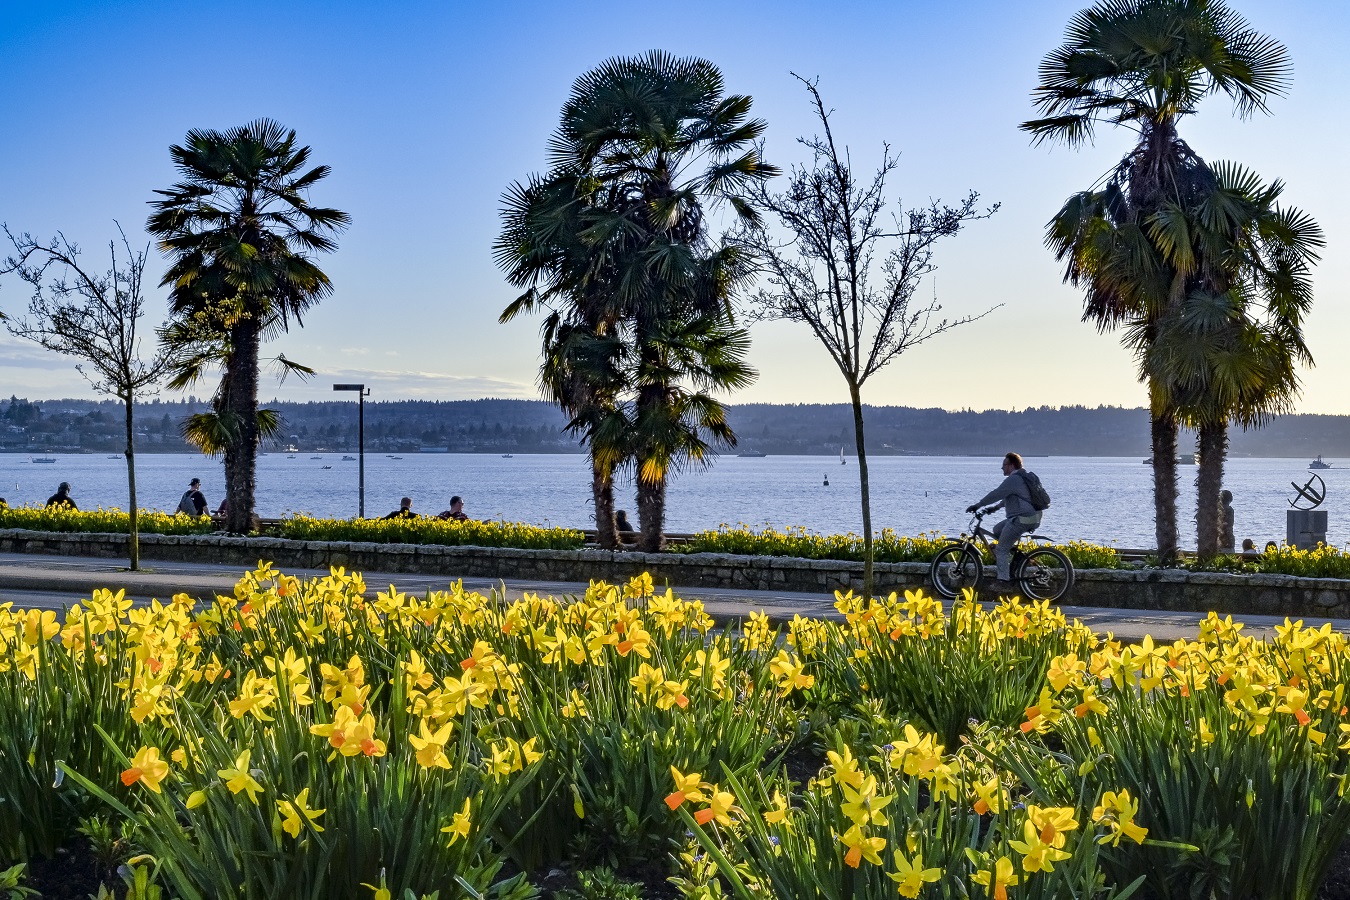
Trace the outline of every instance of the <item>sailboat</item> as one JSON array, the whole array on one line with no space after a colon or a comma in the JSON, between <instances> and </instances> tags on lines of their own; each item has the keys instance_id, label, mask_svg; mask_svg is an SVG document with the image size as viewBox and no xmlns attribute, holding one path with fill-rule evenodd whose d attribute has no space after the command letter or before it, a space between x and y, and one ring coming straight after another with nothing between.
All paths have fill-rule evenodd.
<instances>
[{"instance_id":1,"label":"sailboat","mask_svg":"<svg viewBox=\"0 0 1350 900\"><path fill-rule=\"evenodd\" d=\"M846 461L844 455L844 448L842 445L839 454L839 460L841 465L846 465Z\"/></svg>"}]
</instances>

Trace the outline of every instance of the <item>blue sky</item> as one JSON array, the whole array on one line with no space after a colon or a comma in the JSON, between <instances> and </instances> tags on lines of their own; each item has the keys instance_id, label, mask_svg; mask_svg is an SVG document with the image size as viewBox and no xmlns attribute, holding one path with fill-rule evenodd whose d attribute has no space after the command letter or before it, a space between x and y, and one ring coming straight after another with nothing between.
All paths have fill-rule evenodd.
<instances>
[{"instance_id":1,"label":"blue sky","mask_svg":"<svg viewBox=\"0 0 1350 900\"><path fill-rule=\"evenodd\" d=\"M59 229L100 259L116 218L142 244L147 199L175 178L166 149L193 127L224 128L267 115L292 127L334 171L314 199L349 211L354 223L326 264L337 292L274 348L319 370L319 379L263 390L287 398L330 397L332 380L366 379L381 397L535 396L536 322L495 323L512 294L490 258L500 196L507 184L543 166L546 141L574 78L607 57L659 48L709 58L722 68L730 91L753 95L756 113L769 121L767 156L781 165L801 159L795 138L813 128L804 93L789 72L816 77L859 166L876 161L883 139L903 155L892 185L910 203L976 190L1003 210L940 249L934 290L950 313L972 313L1004 304L986 318L914 351L873 380L864 398L872 403L978 408L1101 403L1142 406L1145 396L1117 339L1079 323L1080 301L1042 245L1042 226L1068 194L1089 185L1124 153L1130 135L1105 133L1085 150L1032 148L1015 125L1033 114L1028 98L1040 57L1057 44L1078 2L621 4L615 3L16 3L5 0L0 38L0 221L43 237ZM1237 121L1223 99L1209 100L1182 132L1204 158L1237 160L1287 184L1286 199L1315 215L1328 235L1310 333L1318 367L1306 377L1302 412L1350 413L1350 355L1341 348L1350 332L1349 193L1346 180L1350 3L1249 0L1235 4L1254 25L1286 43L1294 61L1294 86L1267 117ZM775 402L845 401L842 381L811 337L796 325L755 325L752 358L762 377L734 400ZM0 340L0 395L67 396L88 394L69 363L5 337ZM18 313L27 299L22 283L0 283L0 308Z\"/></svg>"}]
</instances>

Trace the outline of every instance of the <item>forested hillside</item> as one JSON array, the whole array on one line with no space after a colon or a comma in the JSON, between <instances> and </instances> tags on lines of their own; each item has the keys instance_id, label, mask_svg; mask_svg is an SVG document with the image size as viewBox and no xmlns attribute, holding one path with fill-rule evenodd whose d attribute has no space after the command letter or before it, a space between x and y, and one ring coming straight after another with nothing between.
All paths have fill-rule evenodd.
<instances>
[{"instance_id":1,"label":"forested hillside","mask_svg":"<svg viewBox=\"0 0 1350 900\"><path fill-rule=\"evenodd\" d=\"M871 454L1000 455L1011 448L1028 455L1148 456L1148 415L1142 409L1068 407L986 412L878 406L865 410ZM483 399L460 401L390 401L366 403L366 448L378 452L580 452L576 439L562 432L566 420L556 408L541 401ZM117 452L123 447L121 410L115 403L84 400L31 401L14 397L0 403L0 450L23 452L64 451ZM779 454L831 455L854 450L851 412L845 404L746 404L729 406L730 420L741 439L740 450ZM1278 418L1264 430L1232 433L1233 456L1350 457L1350 416L1295 415ZM294 403L274 401L266 405L282 413L284 435L266 448L275 452L291 445L300 450L356 450L358 409L353 401ZM207 403L193 398L183 401L153 400L138 408L138 449L150 452L188 452L179 430L185 415L207 409ZM1184 445L1194 440L1183 434Z\"/></svg>"}]
</instances>

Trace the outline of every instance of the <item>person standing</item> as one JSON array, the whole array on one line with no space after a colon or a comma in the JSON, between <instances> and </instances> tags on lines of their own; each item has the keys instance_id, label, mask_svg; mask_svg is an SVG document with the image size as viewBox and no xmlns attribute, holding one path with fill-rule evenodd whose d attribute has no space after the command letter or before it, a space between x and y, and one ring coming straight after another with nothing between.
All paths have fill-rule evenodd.
<instances>
[{"instance_id":1,"label":"person standing","mask_svg":"<svg viewBox=\"0 0 1350 900\"><path fill-rule=\"evenodd\" d=\"M1018 453L1010 452L1003 458L1002 469L1005 478L995 489L967 508L967 512L974 513L981 507L991 504L984 512L989 513L1003 507L1006 518L994 526L992 532L997 542L995 553L998 581L990 587L994 592L1012 590L1010 566L1012 553L1022 535L1033 532L1041 523L1042 513L1032 502L1032 479L1038 489L1041 484L1034 474L1025 471L1022 459Z\"/></svg>"},{"instance_id":2,"label":"person standing","mask_svg":"<svg viewBox=\"0 0 1350 900\"><path fill-rule=\"evenodd\" d=\"M176 511L194 517L206 516L209 506L206 499L200 489L201 483L199 478L193 478L188 489L181 498Z\"/></svg>"},{"instance_id":3,"label":"person standing","mask_svg":"<svg viewBox=\"0 0 1350 900\"><path fill-rule=\"evenodd\" d=\"M78 506L71 496L71 486L69 482L61 482L58 487L57 493L48 498L45 505L50 509L59 509L78 510Z\"/></svg>"}]
</instances>

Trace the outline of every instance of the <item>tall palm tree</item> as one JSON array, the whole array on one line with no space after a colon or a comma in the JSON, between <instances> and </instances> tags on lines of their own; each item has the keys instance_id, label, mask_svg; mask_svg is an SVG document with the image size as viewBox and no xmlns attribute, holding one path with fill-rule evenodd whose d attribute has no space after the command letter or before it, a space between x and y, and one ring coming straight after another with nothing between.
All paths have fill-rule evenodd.
<instances>
[{"instance_id":1,"label":"tall palm tree","mask_svg":"<svg viewBox=\"0 0 1350 900\"><path fill-rule=\"evenodd\" d=\"M666 478L673 464L706 460L712 449L705 437L729 447L735 438L708 392L745 385L754 375L731 348L744 346L749 338L733 321L730 297L751 276L740 249L710 239L706 209L726 202L738 220L753 222L759 218L745 197L749 187L778 173L760 159L756 143L764 132L764 121L748 118L752 100L744 95L725 96L721 73L711 62L653 51L641 57L612 59L577 80L550 148L555 166L584 173L590 198L588 241L603 246L617 289L607 297L628 329L635 361L634 446L642 550L662 549ZM698 347L715 348L720 358L687 366ZM668 343L695 334L702 337L675 348ZM692 393L680 384L691 376L696 386Z\"/></svg>"},{"instance_id":2,"label":"tall palm tree","mask_svg":"<svg viewBox=\"0 0 1350 900\"><path fill-rule=\"evenodd\" d=\"M581 436L588 449L592 472L592 492L599 547L610 550L618 546L613 493L614 474L628 457L628 421L620 397L626 385L621 359L625 352L617 309L604 298L615 290L607 260L583 236L589 224L582 218L588 204L577 174L564 170L513 185L504 196L503 229L495 245L495 254L511 285L527 288L499 317L503 324L524 313L544 311L540 389L570 417L566 429Z\"/></svg>"},{"instance_id":3,"label":"tall palm tree","mask_svg":"<svg viewBox=\"0 0 1350 900\"><path fill-rule=\"evenodd\" d=\"M1278 205L1284 186L1278 181L1266 186L1255 173L1231 163L1213 166L1213 187L1186 216L1187 231L1196 247L1195 255L1207 263L1203 268L1204 289L1192 291L1163 323L1158 336L1149 346L1139 345L1147 354L1144 369L1168 373L1164 383L1171 394L1170 403L1198 434L1197 505L1197 551L1203 561L1218 553L1218 512L1230 421L1245 427L1259 427L1273 415L1290 411L1300 389L1298 366L1313 365L1302 325L1313 300L1310 269L1325 241L1318 225L1301 210Z\"/></svg>"},{"instance_id":4,"label":"tall palm tree","mask_svg":"<svg viewBox=\"0 0 1350 900\"><path fill-rule=\"evenodd\" d=\"M1240 117L1266 111L1269 99L1286 91L1291 67L1285 47L1254 30L1221 0L1103 0L1071 18L1064 45L1044 57L1033 99L1044 117L1023 123L1036 142L1062 142L1073 148L1091 140L1099 123L1131 128L1139 134L1136 146L1115 171L1105 189L1072 197L1048 227L1047 242L1061 260L1069 259L1065 279L1088 289L1084 317L1105 331L1127 323L1139 325L1138 338L1146 344L1157 336L1157 322L1176 309L1194 288L1195 259L1190 256L1183 211L1209 188L1210 171L1181 138L1177 126L1181 117L1195 113L1202 99L1219 92L1231 98ZM1169 391L1155 382L1160 374L1145 370L1150 396L1157 545L1163 563L1174 561L1177 549L1176 496L1177 411L1168 405ZM1108 233L1087 231L1109 220L1117 227Z\"/></svg>"},{"instance_id":5,"label":"tall palm tree","mask_svg":"<svg viewBox=\"0 0 1350 900\"><path fill-rule=\"evenodd\" d=\"M331 172L328 166L307 167L311 149L297 144L296 133L267 118L225 131L194 130L169 150L182 180L158 194L147 227L171 261L161 283L170 287L171 316L186 331L213 344L223 372L215 410L217 434L223 444L228 505L227 530L246 533L253 519L257 452L260 435L257 397L261 343L301 321L303 314L332 290L331 281L314 261L315 255L336 250L335 235L350 222L347 213L309 203L309 191ZM195 354L199 364L212 354Z\"/></svg>"},{"instance_id":6,"label":"tall palm tree","mask_svg":"<svg viewBox=\"0 0 1350 900\"><path fill-rule=\"evenodd\" d=\"M735 438L709 391L732 389L753 375L733 350L749 339L733 321L730 300L750 274L738 248L716 244L707 233L706 209L726 202L739 219L757 218L744 197L746 185L777 173L760 160L754 144L763 133L763 121L749 119L750 97L724 96L721 73L705 59L679 59L655 50L641 57L611 59L576 81L551 144L552 173L508 191L496 257L512 282L529 290L506 310L503 319L548 304L566 321L604 338L620 337L624 346L623 383L635 424L626 450L635 458L643 549L661 548L666 474L681 463L706 459L712 450L707 438L728 446Z\"/></svg>"},{"instance_id":7,"label":"tall palm tree","mask_svg":"<svg viewBox=\"0 0 1350 900\"><path fill-rule=\"evenodd\" d=\"M636 498L640 521L640 547L653 552L664 547L665 490L669 475L691 465L707 464L715 452L715 445L734 446L737 438L727 422L725 410L714 394L750 385L757 374L745 360L749 347L749 333L720 316L706 315L689 320L666 322L641 346L632 378L637 391L630 439L636 468Z\"/></svg>"}]
</instances>

